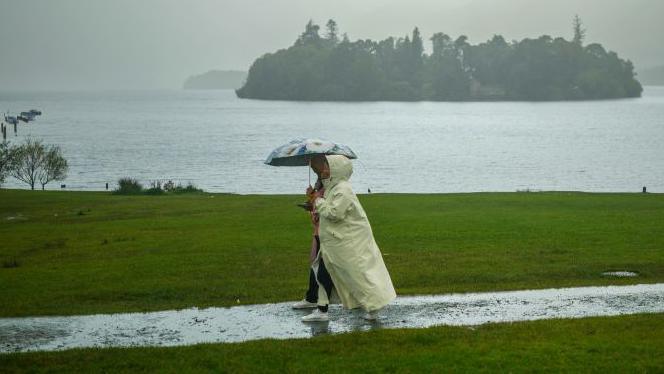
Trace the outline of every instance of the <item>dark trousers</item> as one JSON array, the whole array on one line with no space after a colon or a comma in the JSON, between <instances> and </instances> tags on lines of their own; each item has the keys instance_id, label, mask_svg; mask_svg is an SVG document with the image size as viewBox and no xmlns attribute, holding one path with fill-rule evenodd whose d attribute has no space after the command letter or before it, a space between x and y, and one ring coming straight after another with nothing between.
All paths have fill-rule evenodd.
<instances>
[{"instance_id":1,"label":"dark trousers","mask_svg":"<svg viewBox=\"0 0 664 374\"><path fill-rule=\"evenodd\" d=\"M316 303L318 300L319 282L322 286L330 299L332 291L334 286L331 278L326 268L322 257L319 258L318 273L317 275L312 268L310 268L309 277L309 287L304 298L309 302ZM315 236L317 249L317 253L320 249L320 240L318 236ZM324 306L325 311L327 310L327 306Z\"/></svg>"}]
</instances>

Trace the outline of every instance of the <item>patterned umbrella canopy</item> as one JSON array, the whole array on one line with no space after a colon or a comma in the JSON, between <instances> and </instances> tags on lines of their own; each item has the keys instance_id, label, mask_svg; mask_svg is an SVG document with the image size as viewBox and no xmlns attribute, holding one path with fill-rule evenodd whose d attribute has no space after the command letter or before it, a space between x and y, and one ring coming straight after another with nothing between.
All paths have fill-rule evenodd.
<instances>
[{"instance_id":1,"label":"patterned umbrella canopy","mask_svg":"<svg viewBox=\"0 0 664 374\"><path fill-rule=\"evenodd\" d=\"M310 160L313 156L318 154L333 155L343 155L351 159L356 159L357 155L348 146L320 139L308 139L303 138L296 139L273 150L265 161L265 164L275 166L308 166Z\"/></svg>"}]
</instances>

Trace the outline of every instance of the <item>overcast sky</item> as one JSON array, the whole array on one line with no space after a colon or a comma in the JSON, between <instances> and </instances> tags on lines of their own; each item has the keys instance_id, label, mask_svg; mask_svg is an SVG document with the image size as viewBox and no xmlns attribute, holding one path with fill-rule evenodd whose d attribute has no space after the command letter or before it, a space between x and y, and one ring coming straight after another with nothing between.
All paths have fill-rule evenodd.
<instances>
[{"instance_id":1,"label":"overcast sky","mask_svg":"<svg viewBox=\"0 0 664 374\"><path fill-rule=\"evenodd\" d=\"M0 90L25 89L144 89L179 88L187 76L213 69L247 70L253 60L261 54L290 46L310 18L323 26L329 17L336 20L342 33L347 32L351 40L368 38L376 40L391 36L403 36L417 25L426 39L435 32L442 31L454 37L464 33L472 44L487 40L494 34L500 34L509 40L542 35L571 37L571 20L578 13L587 28L587 42L598 42L634 62L637 68L664 65L664 49L662 45L664 5L663 0L396 0L282 0L0 0Z\"/></svg>"}]
</instances>

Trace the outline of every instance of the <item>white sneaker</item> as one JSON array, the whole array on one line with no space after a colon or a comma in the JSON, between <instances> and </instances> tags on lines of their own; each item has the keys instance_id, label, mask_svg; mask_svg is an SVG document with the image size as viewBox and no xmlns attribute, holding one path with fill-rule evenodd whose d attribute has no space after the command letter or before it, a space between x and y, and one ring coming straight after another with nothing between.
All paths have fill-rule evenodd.
<instances>
[{"instance_id":1,"label":"white sneaker","mask_svg":"<svg viewBox=\"0 0 664 374\"><path fill-rule=\"evenodd\" d=\"M312 313L303 317L302 316L302 321L305 322L320 322L329 321L328 313L326 312L322 312L318 309L315 309Z\"/></svg>"},{"instance_id":2,"label":"white sneaker","mask_svg":"<svg viewBox=\"0 0 664 374\"><path fill-rule=\"evenodd\" d=\"M374 312L366 312L363 316L364 319L368 321L374 321L378 319L378 312L376 311L372 311Z\"/></svg>"},{"instance_id":3,"label":"white sneaker","mask_svg":"<svg viewBox=\"0 0 664 374\"><path fill-rule=\"evenodd\" d=\"M309 302L306 300L302 300L292 305L292 308L295 309L304 309L315 308L317 307L317 303L313 303Z\"/></svg>"}]
</instances>

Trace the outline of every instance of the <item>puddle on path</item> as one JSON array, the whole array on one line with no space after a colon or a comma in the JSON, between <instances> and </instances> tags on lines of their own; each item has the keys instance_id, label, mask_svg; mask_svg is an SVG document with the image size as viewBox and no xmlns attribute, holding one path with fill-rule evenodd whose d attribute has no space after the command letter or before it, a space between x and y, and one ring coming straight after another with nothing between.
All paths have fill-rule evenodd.
<instances>
[{"instance_id":1,"label":"puddle on path","mask_svg":"<svg viewBox=\"0 0 664 374\"><path fill-rule=\"evenodd\" d=\"M606 271L608 272L604 272L601 274L605 276L618 277L637 277L638 273L630 271Z\"/></svg>"},{"instance_id":2,"label":"puddle on path","mask_svg":"<svg viewBox=\"0 0 664 374\"><path fill-rule=\"evenodd\" d=\"M270 338L278 339L307 338L322 334L333 334L382 328L422 328L437 325L471 326L494 322L505 322L560 318L575 318L643 313L664 313L664 283L643 285L571 288L483 293L400 297L384 309L378 321L370 323L364 320L359 310L349 311L335 305L330 308L331 321L327 323L302 323L299 318L310 311L291 310L292 303L265 304L223 308L191 309L155 312L59 317L0 318L0 353L24 351L58 350L87 347L173 346L217 342L239 342Z\"/></svg>"}]
</instances>

